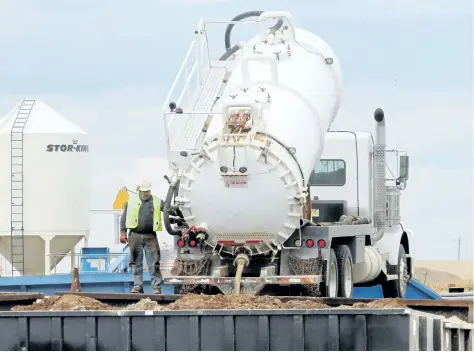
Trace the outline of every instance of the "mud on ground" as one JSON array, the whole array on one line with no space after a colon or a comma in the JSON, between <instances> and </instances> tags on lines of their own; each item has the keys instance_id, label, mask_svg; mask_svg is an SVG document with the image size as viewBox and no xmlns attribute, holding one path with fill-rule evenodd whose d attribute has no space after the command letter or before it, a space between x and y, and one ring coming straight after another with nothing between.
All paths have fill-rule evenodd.
<instances>
[{"instance_id":1,"label":"mud on ground","mask_svg":"<svg viewBox=\"0 0 474 352\"><path fill-rule=\"evenodd\" d=\"M239 295L217 295L189 294L168 305L162 305L148 298L142 299L136 303L125 306L113 306L105 304L99 301L88 297L72 295L56 296L47 297L29 306L16 306L11 309L13 311L79 311L102 310L112 311L121 310L125 311L162 310L235 310L258 309L358 309L384 309L409 308L399 299L395 298L375 300L367 303L359 302L351 306L340 305L342 306L331 307L318 301L299 299L291 300L283 302L276 297L268 296L255 296L243 294ZM431 314L442 315L453 321L458 321L468 322L467 316L453 312L448 313L441 311L437 312L430 312Z\"/></svg>"},{"instance_id":2,"label":"mud on ground","mask_svg":"<svg viewBox=\"0 0 474 352\"><path fill-rule=\"evenodd\" d=\"M13 311L76 311L99 310L156 310L160 310L163 308L158 303L147 298L143 299L136 303L123 307L115 307L101 302L92 298L82 296L70 295L66 295L62 296L55 296L47 297L29 306L16 306L11 309Z\"/></svg>"},{"instance_id":3,"label":"mud on ground","mask_svg":"<svg viewBox=\"0 0 474 352\"><path fill-rule=\"evenodd\" d=\"M138 310L162 310L164 306L161 306L156 302L148 298L145 298L134 304L129 305L125 307L122 307L121 310L133 310L131 311Z\"/></svg>"},{"instance_id":4,"label":"mud on ground","mask_svg":"<svg viewBox=\"0 0 474 352\"><path fill-rule=\"evenodd\" d=\"M213 309L211 310L236 309L313 309L330 308L329 306L319 302L307 300L296 300L284 302L280 301L277 297L267 296L254 296L245 294L235 295L207 295L189 294L168 305L165 309L170 310L192 310Z\"/></svg>"},{"instance_id":5,"label":"mud on ground","mask_svg":"<svg viewBox=\"0 0 474 352\"><path fill-rule=\"evenodd\" d=\"M403 304L401 299L397 298L387 298L389 299L384 299L376 300L366 303L362 302L358 302L353 305L352 304L352 308L377 308L388 309L405 308L409 308L404 304Z\"/></svg>"},{"instance_id":6,"label":"mud on ground","mask_svg":"<svg viewBox=\"0 0 474 352\"><path fill-rule=\"evenodd\" d=\"M101 302L91 298L87 297L72 295L66 295L64 296L54 296L46 297L36 302L29 306L16 306L11 309L13 311L54 311L58 310L63 311L73 311L96 310L111 310L111 307Z\"/></svg>"},{"instance_id":7,"label":"mud on ground","mask_svg":"<svg viewBox=\"0 0 474 352\"><path fill-rule=\"evenodd\" d=\"M269 296L235 295L204 295L190 294L183 297L177 301L169 305L164 309L173 310L212 309L328 309L332 307L317 301L297 299L283 302L276 297ZM377 308L382 309L409 308L403 304L401 299L392 298L394 299L384 299L372 301L367 303L359 302L351 306L339 306L333 308Z\"/></svg>"},{"instance_id":8,"label":"mud on ground","mask_svg":"<svg viewBox=\"0 0 474 352\"><path fill-rule=\"evenodd\" d=\"M331 307L318 301L297 299L283 302L276 297L268 296L254 296L245 294L237 295L219 295L189 294L168 305L161 305L147 298L143 299L136 303L123 307L117 307L105 304L97 300L88 297L72 295L56 296L47 297L29 306L16 306L11 309L14 311L74 311L97 310L208 310L267 309L329 309ZM336 308L408 308L398 299L385 299L373 301L368 303L357 303L352 306L341 306Z\"/></svg>"}]
</instances>

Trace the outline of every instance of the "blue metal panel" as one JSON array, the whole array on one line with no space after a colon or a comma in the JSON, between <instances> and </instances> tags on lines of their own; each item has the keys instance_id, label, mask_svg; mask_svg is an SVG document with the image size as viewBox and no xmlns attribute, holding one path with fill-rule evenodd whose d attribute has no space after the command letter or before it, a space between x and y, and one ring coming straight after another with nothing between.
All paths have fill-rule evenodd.
<instances>
[{"instance_id":1,"label":"blue metal panel","mask_svg":"<svg viewBox=\"0 0 474 352\"><path fill-rule=\"evenodd\" d=\"M39 276L9 277L0 277L0 292L39 292L47 295L51 295L58 291L69 291L73 277L69 274L57 274L59 275ZM133 285L133 274L91 273L86 273L80 275L81 288L83 292L98 292L121 293L129 293ZM150 279L149 275L146 271L144 274L144 291L149 294L153 294L150 284ZM174 290L172 286L168 285L163 285L162 290L162 294L173 294Z\"/></svg>"},{"instance_id":2,"label":"blue metal panel","mask_svg":"<svg viewBox=\"0 0 474 352\"><path fill-rule=\"evenodd\" d=\"M128 244L123 248L122 252L122 256L116 258L110 265L108 272L113 273L119 273L130 272L129 263L129 246Z\"/></svg>"},{"instance_id":3,"label":"blue metal panel","mask_svg":"<svg viewBox=\"0 0 474 352\"><path fill-rule=\"evenodd\" d=\"M437 293L429 288L418 281L413 279L408 282L407 290L406 299L433 299L437 300L442 298ZM353 293L353 298L384 298L382 288L380 284L375 286L367 287L355 287Z\"/></svg>"},{"instance_id":4,"label":"blue metal panel","mask_svg":"<svg viewBox=\"0 0 474 352\"><path fill-rule=\"evenodd\" d=\"M382 289L380 285L375 285L377 286L365 287L354 287L353 293L353 297L356 298L383 298L383 294Z\"/></svg>"},{"instance_id":5,"label":"blue metal panel","mask_svg":"<svg viewBox=\"0 0 474 352\"><path fill-rule=\"evenodd\" d=\"M109 272L110 256L110 251L108 247L85 247L81 249L80 262L80 273L103 272Z\"/></svg>"},{"instance_id":6,"label":"blue metal panel","mask_svg":"<svg viewBox=\"0 0 474 352\"><path fill-rule=\"evenodd\" d=\"M69 291L73 277L69 274L57 274L59 275L41 276L7 277L0 277L0 292L40 292L46 295L51 295L58 291ZM130 292L133 285L133 275L129 273L85 273L80 275L81 288L83 292L96 292L125 293ZM416 280L412 279L408 285L406 299L442 299L438 294ZM383 298L383 293L380 285L369 287L354 287L353 298L372 298L376 299ZM144 272L144 289L145 293L152 293L149 274L148 272ZM174 290L172 285L162 285L162 294L173 294Z\"/></svg>"},{"instance_id":7,"label":"blue metal panel","mask_svg":"<svg viewBox=\"0 0 474 352\"><path fill-rule=\"evenodd\" d=\"M407 299L432 299L437 300L441 299L441 296L437 293L417 280L413 279L409 281L408 286L407 295Z\"/></svg>"}]
</instances>

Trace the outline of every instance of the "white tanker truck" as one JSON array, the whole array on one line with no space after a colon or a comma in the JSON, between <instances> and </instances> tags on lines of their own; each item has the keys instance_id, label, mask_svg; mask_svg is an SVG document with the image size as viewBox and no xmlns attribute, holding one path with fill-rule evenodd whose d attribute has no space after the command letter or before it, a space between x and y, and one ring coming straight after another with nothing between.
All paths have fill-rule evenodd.
<instances>
[{"instance_id":1,"label":"white tanker truck","mask_svg":"<svg viewBox=\"0 0 474 352\"><path fill-rule=\"evenodd\" d=\"M354 285L382 285L385 297L403 297L414 269L412 233L400 223L400 190L405 188L408 177L408 155L385 149L385 113L380 109L375 110L376 138L367 132L332 131L330 127L339 109L342 76L339 61L327 43L309 31L295 27L292 16L286 12L251 11L237 16L227 24L224 55L212 62L207 38L209 22L200 22L191 46L165 103L164 117L171 177L165 176L170 185L163 209L163 220L168 233L176 235L177 253L171 277L164 278L165 283L180 286L182 293L205 288L226 293L250 293L305 294L330 297L351 297ZM232 46L230 40L232 28L243 20L259 25L260 32L247 42ZM392 178L386 178L386 154L391 152L397 156L398 171ZM277 21L271 28L268 20Z\"/></svg>"}]
</instances>

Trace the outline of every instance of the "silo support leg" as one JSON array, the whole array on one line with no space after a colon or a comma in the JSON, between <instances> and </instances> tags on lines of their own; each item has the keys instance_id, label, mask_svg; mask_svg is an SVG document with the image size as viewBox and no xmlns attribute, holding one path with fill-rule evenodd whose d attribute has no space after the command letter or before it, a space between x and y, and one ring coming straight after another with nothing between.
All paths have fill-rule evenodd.
<instances>
[{"instance_id":1,"label":"silo support leg","mask_svg":"<svg viewBox=\"0 0 474 352\"><path fill-rule=\"evenodd\" d=\"M77 259L76 256L75 245L73 248L72 246L71 253L71 270L73 270L76 266L77 261L75 260Z\"/></svg>"},{"instance_id":2,"label":"silo support leg","mask_svg":"<svg viewBox=\"0 0 474 352\"><path fill-rule=\"evenodd\" d=\"M51 270L51 244L52 236L41 236L44 241L45 251L44 250L45 256L45 275L49 275Z\"/></svg>"}]
</instances>

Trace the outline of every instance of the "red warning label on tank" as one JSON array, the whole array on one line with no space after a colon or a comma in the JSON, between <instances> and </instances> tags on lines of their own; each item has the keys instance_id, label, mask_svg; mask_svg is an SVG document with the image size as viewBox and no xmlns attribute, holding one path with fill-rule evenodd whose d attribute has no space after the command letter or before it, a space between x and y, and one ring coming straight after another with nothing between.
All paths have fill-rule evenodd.
<instances>
[{"instance_id":1,"label":"red warning label on tank","mask_svg":"<svg viewBox=\"0 0 474 352\"><path fill-rule=\"evenodd\" d=\"M247 176L234 175L230 176L224 176L225 186L228 188L246 188L248 185L248 181Z\"/></svg>"}]
</instances>

